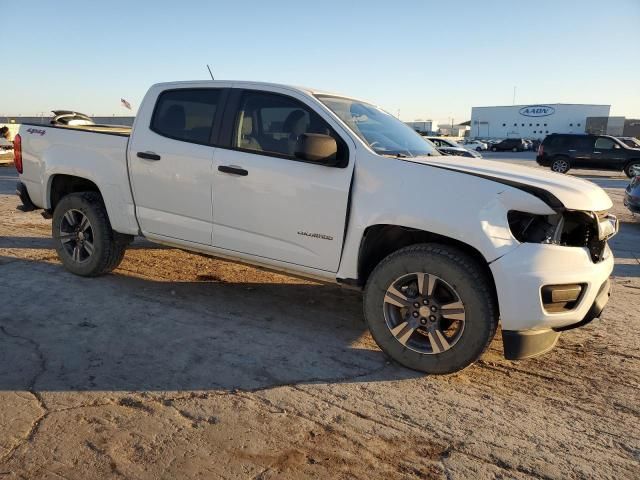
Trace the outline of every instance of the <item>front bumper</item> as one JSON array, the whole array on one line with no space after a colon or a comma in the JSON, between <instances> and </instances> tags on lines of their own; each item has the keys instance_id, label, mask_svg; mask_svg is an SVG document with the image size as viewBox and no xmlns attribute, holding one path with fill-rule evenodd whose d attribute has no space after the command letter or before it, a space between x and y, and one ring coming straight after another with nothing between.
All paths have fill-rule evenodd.
<instances>
[{"instance_id":1,"label":"front bumper","mask_svg":"<svg viewBox=\"0 0 640 480\"><path fill-rule=\"evenodd\" d=\"M525 358L543 353L553 348L560 331L584 325L598 316L608 300L609 290L608 279L613 269L614 261L612 253L608 245L604 248L603 258L600 262L594 263L587 249L580 247L572 247L544 244L523 243L490 265L495 281L499 304L505 350L505 356L512 359ZM583 288L580 298L573 307L565 311L547 311L543 303L542 294L542 287L549 285L563 285L580 284Z\"/></svg>"},{"instance_id":2,"label":"front bumper","mask_svg":"<svg viewBox=\"0 0 640 480\"><path fill-rule=\"evenodd\" d=\"M527 330L559 328L579 322L586 316L597 296L601 287L609 277L613 269L614 263L613 254L607 244L604 249L601 261L594 263L586 247L571 247L548 244L522 243L516 248L490 264L496 286L502 327L507 330ZM571 310L558 312L549 312L544 309L541 290L544 285L580 284L584 286L580 299Z\"/></svg>"},{"instance_id":3,"label":"front bumper","mask_svg":"<svg viewBox=\"0 0 640 480\"><path fill-rule=\"evenodd\" d=\"M510 330L503 330L502 333L504 354L506 359L513 360L517 360L529 358L544 354L551 350L556 344L562 331L568 330L585 326L600 316L609 300L611 287L610 286L610 280L607 279L600 289L586 316L580 321L576 323L553 329L531 330L520 331Z\"/></svg>"}]
</instances>

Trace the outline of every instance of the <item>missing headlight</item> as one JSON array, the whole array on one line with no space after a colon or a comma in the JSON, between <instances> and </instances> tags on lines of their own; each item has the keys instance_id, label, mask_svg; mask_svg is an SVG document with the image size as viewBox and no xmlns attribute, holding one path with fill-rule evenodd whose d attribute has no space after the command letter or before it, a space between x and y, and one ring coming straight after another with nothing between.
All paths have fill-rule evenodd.
<instances>
[{"instance_id":1,"label":"missing headlight","mask_svg":"<svg viewBox=\"0 0 640 480\"><path fill-rule=\"evenodd\" d=\"M511 231L514 236L519 242L526 243L552 243L554 239L554 235L557 229L558 223L561 219L561 215L538 215L525 212L515 211L508 211L508 220Z\"/></svg>"},{"instance_id":2,"label":"missing headlight","mask_svg":"<svg viewBox=\"0 0 640 480\"><path fill-rule=\"evenodd\" d=\"M539 215L517 211L508 211L508 221L512 234L521 243L544 243L575 247L583 247L587 248L593 261L597 262L602 261L607 239L601 239L598 223L598 216L589 212L577 211L566 211L561 214L547 215ZM612 229L616 230L617 222Z\"/></svg>"}]
</instances>

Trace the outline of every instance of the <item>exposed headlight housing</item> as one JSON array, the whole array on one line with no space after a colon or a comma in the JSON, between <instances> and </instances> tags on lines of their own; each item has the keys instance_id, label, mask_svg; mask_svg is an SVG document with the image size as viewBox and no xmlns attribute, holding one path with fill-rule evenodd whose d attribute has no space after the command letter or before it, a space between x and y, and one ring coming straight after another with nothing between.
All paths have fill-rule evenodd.
<instances>
[{"instance_id":1,"label":"exposed headlight housing","mask_svg":"<svg viewBox=\"0 0 640 480\"><path fill-rule=\"evenodd\" d=\"M595 214L598 223L598 236L600 240L605 240L613 236L618 232L619 228L619 223L617 218L614 214L605 213L600 215Z\"/></svg>"},{"instance_id":2,"label":"exposed headlight housing","mask_svg":"<svg viewBox=\"0 0 640 480\"><path fill-rule=\"evenodd\" d=\"M606 212L597 213L577 211L571 211L550 215L540 215L517 211L508 211L508 218L509 226L513 236L521 243L539 243L588 248L593 262L598 262L602 260L606 244L606 240L616 234L618 230L618 221L615 216Z\"/></svg>"}]
</instances>

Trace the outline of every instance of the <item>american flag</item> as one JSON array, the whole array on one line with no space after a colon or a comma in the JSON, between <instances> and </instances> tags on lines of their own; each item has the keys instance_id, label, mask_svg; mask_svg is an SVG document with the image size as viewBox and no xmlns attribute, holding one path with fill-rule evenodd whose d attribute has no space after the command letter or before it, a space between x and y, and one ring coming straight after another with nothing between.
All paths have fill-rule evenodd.
<instances>
[{"instance_id":1,"label":"american flag","mask_svg":"<svg viewBox=\"0 0 640 480\"><path fill-rule=\"evenodd\" d=\"M122 106L123 106L128 109L131 110L131 104L126 100L127 99L121 98L121 102Z\"/></svg>"}]
</instances>

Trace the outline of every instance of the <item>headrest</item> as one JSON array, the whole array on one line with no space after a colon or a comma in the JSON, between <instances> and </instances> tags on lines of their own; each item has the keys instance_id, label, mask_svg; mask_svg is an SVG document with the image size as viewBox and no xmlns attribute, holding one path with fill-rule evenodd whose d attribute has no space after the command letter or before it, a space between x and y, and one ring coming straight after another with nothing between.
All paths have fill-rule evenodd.
<instances>
[{"instance_id":1,"label":"headrest","mask_svg":"<svg viewBox=\"0 0 640 480\"><path fill-rule=\"evenodd\" d=\"M253 126L252 117L250 116L243 116L242 120L241 135L244 136L251 136L253 133Z\"/></svg>"}]
</instances>

